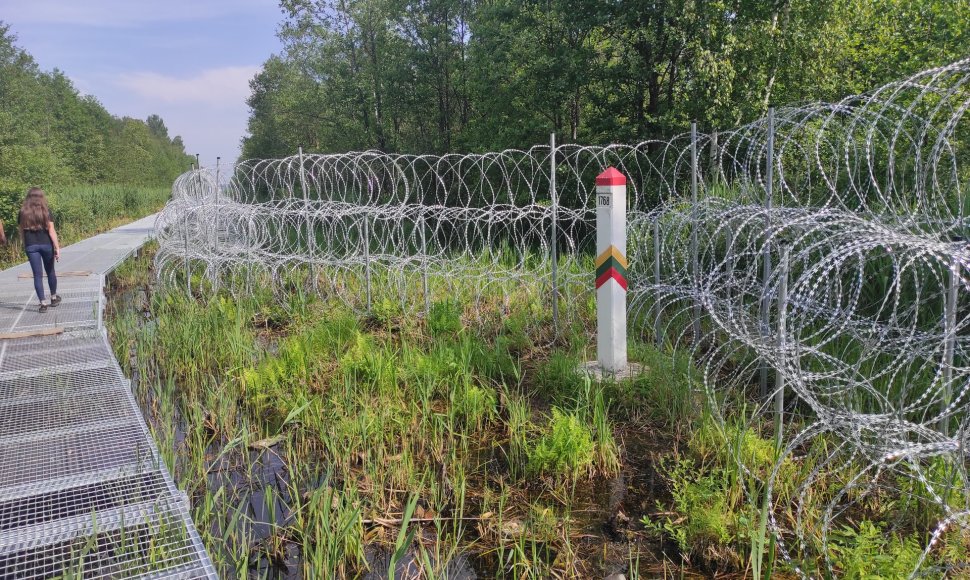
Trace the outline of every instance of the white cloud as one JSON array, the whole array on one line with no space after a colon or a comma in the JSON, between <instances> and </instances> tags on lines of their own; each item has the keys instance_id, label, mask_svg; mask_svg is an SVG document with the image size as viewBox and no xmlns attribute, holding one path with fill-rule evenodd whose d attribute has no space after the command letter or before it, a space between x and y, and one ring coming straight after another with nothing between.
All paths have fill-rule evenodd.
<instances>
[{"instance_id":1,"label":"white cloud","mask_svg":"<svg viewBox=\"0 0 970 580\"><path fill-rule=\"evenodd\" d=\"M207 0L203 3L192 0L90 0L86 1L72 0L0 0L0 14L6 22L18 23L67 24L108 27L128 27L161 22L186 21L225 17L265 9L268 5L277 6L273 0Z\"/></svg>"},{"instance_id":2,"label":"white cloud","mask_svg":"<svg viewBox=\"0 0 970 580\"><path fill-rule=\"evenodd\" d=\"M118 85L147 100L168 103L191 103L215 105L236 105L244 102L250 93L248 81L260 70L260 66L233 66L205 70L191 77L182 78L150 72L124 73L117 81Z\"/></svg>"},{"instance_id":3,"label":"white cloud","mask_svg":"<svg viewBox=\"0 0 970 580\"><path fill-rule=\"evenodd\" d=\"M249 94L248 80L261 69L256 66L235 66L208 69L190 76L173 76L150 72L127 73L104 80L117 89L113 91L106 89L98 92L108 95L106 108L114 114L144 119L150 114L159 114L165 121L171 135L181 135L189 154L200 153L204 165L214 164L216 156L221 156L224 161L233 160L239 153L239 143L246 130L248 107L245 101Z\"/></svg>"},{"instance_id":4,"label":"white cloud","mask_svg":"<svg viewBox=\"0 0 970 580\"><path fill-rule=\"evenodd\" d=\"M86 78L85 78L70 74L68 76L74 87L82 96L87 95L93 95L92 86Z\"/></svg>"}]
</instances>

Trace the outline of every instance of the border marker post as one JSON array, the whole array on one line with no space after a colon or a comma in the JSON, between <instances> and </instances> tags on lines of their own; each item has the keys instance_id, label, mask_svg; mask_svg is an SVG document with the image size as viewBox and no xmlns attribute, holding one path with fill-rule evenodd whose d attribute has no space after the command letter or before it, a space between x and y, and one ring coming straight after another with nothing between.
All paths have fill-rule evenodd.
<instances>
[{"instance_id":1,"label":"border marker post","mask_svg":"<svg viewBox=\"0 0 970 580\"><path fill-rule=\"evenodd\" d=\"M626 278L628 264L626 258L626 206L627 178L614 168L610 167L596 178L597 220L596 249L597 253L595 281L597 308L597 353L598 363L602 371L614 373L626 370L628 366L627 355L627 312L626 297L628 284Z\"/></svg>"}]
</instances>

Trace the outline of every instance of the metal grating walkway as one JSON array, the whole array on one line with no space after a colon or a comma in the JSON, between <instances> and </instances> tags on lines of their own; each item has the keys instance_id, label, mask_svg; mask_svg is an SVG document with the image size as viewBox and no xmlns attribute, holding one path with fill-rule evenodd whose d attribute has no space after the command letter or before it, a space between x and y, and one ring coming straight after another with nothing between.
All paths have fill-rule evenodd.
<instances>
[{"instance_id":1,"label":"metal grating walkway","mask_svg":"<svg viewBox=\"0 0 970 580\"><path fill-rule=\"evenodd\" d=\"M149 578L188 579L217 577L192 522L187 497L177 489L162 461L110 346L102 323L104 276L136 250L153 234L155 216L151 216L62 249L58 272L89 271L90 276L60 277L57 284L63 303L39 314L31 278L20 277L31 269L25 264L0 272L0 332L20 332L63 326L64 335L0 340L0 578Z\"/></svg>"}]
</instances>

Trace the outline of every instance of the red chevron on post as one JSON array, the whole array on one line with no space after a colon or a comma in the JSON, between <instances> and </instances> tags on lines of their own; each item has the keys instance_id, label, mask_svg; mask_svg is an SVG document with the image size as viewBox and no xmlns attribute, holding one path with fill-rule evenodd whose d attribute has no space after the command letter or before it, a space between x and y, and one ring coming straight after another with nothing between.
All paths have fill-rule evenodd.
<instances>
[{"instance_id":1,"label":"red chevron on post","mask_svg":"<svg viewBox=\"0 0 970 580\"><path fill-rule=\"evenodd\" d=\"M628 288L628 284L624 276L615 268L611 267L596 279L595 286L597 290L611 278L615 280L623 289L625 292Z\"/></svg>"}]
</instances>

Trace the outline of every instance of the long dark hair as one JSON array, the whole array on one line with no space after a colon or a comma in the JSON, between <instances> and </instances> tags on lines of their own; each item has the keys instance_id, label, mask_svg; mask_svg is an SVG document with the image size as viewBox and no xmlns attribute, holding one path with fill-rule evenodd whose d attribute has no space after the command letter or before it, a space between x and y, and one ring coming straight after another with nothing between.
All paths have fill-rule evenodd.
<instances>
[{"instance_id":1,"label":"long dark hair","mask_svg":"<svg viewBox=\"0 0 970 580\"><path fill-rule=\"evenodd\" d=\"M26 230L46 230L49 223L49 209L45 193L43 189L34 187L29 190L20 210L19 218L20 226Z\"/></svg>"}]
</instances>

